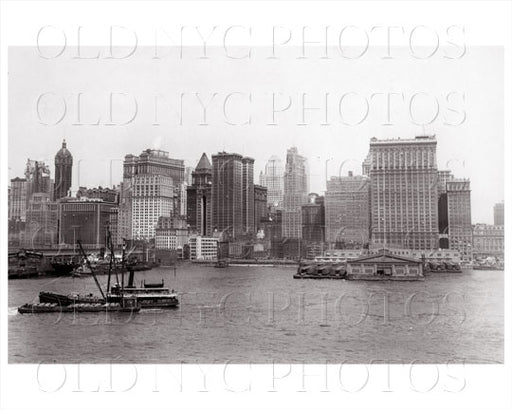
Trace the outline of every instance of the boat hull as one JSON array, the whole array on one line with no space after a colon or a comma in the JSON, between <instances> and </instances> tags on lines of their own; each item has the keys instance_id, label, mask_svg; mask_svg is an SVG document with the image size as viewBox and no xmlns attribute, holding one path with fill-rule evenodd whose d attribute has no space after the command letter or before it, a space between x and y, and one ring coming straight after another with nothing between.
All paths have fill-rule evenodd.
<instances>
[{"instance_id":1,"label":"boat hull","mask_svg":"<svg viewBox=\"0 0 512 410\"><path fill-rule=\"evenodd\" d=\"M90 295L86 296L74 295L66 295L50 292L40 292L39 297L40 303L48 303L52 304L54 303L60 306L67 306L75 304L93 304L104 303L104 299L94 296Z\"/></svg>"},{"instance_id":2,"label":"boat hull","mask_svg":"<svg viewBox=\"0 0 512 410\"><path fill-rule=\"evenodd\" d=\"M70 276L74 270L78 267L78 264L70 263L65 263L53 262L55 263L51 263L52 270L46 271L47 275L52 276Z\"/></svg>"},{"instance_id":3,"label":"boat hull","mask_svg":"<svg viewBox=\"0 0 512 410\"><path fill-rule=\"evenodd\" d=\"M18 308L18 312L22 314L53 313L85 313L108 312L120 312L135 313L140 311L140 306L127 307L120 304L95 304L89 303L79 304L75 304L67 306L63 306L56 303L40 303L38 304L26 304Z\"/></svg>"}]
</instances>

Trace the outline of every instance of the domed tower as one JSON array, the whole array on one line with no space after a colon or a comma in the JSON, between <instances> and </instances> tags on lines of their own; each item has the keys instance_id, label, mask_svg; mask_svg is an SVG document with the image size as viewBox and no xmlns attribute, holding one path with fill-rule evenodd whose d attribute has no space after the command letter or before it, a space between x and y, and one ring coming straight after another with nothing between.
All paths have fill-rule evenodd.
<instances>
[{"instance_id":1,"label":"domed tower","mask_svg":"<svg viewBox=\"0 0 512 410\"><path fill-rule=\"evenodd\" d=\"M65 138L62 143L62 147L57 153L55 157L55 173L54 196L55 201L63 197L67 196L72 184L72 169L73 159L72 155L68 149Z\"/></svg>"}]
</instances>

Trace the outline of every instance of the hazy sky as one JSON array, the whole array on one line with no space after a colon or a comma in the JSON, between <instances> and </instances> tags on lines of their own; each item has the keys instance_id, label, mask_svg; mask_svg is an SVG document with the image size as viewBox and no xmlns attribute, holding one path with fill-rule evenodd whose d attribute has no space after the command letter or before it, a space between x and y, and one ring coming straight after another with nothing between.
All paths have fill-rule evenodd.
<instances>
[{"instance_id":1,"label":"hazy sky","mask_svg":"<svg viewBox=\"0 0 512 410\"><path fill-rule=\"evenodd\" d=\"M452 169L456 177L471 178L473 222L492 222L492 206L504 198L503 63L503 49L490 47L469 48L461 58L447 59L439 52L431 58L419 59L412 57L408 49L394 50L393 59L381 58L386 54L382 48L373 48L360 58L343 58L337 50L329 50L329 59L322 58L323 49L308 50L307 58L301 58L301 48L289 49L272 60L268 49L254 49L249 59L230 59L222 48L209 48L205 59L200 48L186 48L181 57L177 49L140 48L126 58L108 58L108 48L83 48L79 57L101 57L92 59L79 58L76 49L69 48L56 58L49 58L54 50L42 49L43 58L35 47L10 47L9 55L9 177L22 176L27 158L47 161L54 175L54 156L65 137L74 158L73 187L117 184L121 181L123 156L128 153L138 154L145 148L160 148L170 152L170 157L184 159L187 166L195 166L203 151L209 155L224 150L255 157L255 183L269 156L278 155L285 161L286 149L293 145L309 159L311 191L322 192L325 188L325 163L328 158L328 175L361 171L361 163L368 151L370 138L411 137L424 133L438 135L438 169ZM116 49L113 56L122 57L131 50ZM306 111L303 119L303 106L320 108ZM246 49L240 49L238 56L244 56Z\"/></svg>"}]
</instances>

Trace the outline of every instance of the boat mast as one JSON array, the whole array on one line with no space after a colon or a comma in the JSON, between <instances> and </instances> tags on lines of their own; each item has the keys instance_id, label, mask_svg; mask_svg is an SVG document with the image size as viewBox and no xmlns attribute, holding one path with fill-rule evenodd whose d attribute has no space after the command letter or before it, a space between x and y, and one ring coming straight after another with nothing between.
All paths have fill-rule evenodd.
<instances>
[{"instance_id":1,"label":"boat mast","mask_svg":"<svg viewBox=\"0 0 512 410\"><path fill-rule=\"evenodd\" d=\"M79 245L79 249L82 255L85 259L88 267L89 268L97 286L100 292L103 299L106 299L104 293L91 265L89 260L87 257L83 248L80 240L77 240L77 244Z\"/></svg>"},{"instance_id":2,"label":"boat mast","mask_svg":"<svg viewBox=\"0 0 512 410\"><path fill-rule=\"evenodd\" d=\"M112 270L112 259L113 259L111 243L112 244L111 238L111 234L109 228L107 223L106 242L106 246L110 251L110 256L109 267L107 284L107 288L106 290L108 294L110 291L111 274Z\"/></svg>"},{"instance_id":3,"label":"boat mast","mask_svg":"<svg viewBox=\"0 0 512 410\"><path fill-rule=\"evenodd\" d=\"M116 283L119 283L119 281L115 257L114 245L112 241L112 237L110 237L111 257L112 259L113 257L113 267L115 274L116 279Z\"/></svg>"},{"instance_id":4,"label":"boat mast","mask_svg":"<svg viewBox=\"0 0 512 410\"><path fill-rule=\"evenodd\" d=\"M125 253L126 245L126 241L123 237L122 252L122 260L121 279L121 288L124 295L124 272L126 264L125 261Z\"/></svg>"}]
</instances>

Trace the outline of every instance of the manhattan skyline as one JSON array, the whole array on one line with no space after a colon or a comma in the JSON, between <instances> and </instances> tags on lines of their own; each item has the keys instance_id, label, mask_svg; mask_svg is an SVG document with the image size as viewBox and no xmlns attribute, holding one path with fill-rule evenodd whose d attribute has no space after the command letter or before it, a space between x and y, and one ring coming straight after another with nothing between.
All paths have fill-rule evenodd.
<instances>
[{"instance_id":1,"label":"manhattan skyline","mask_svg":"<svg viewBox=\"0 0 512 410\"><path fill-rule=\"evenodd\" d=\"M431 59L427 62L398 58L394 62L369 57L361 61L332 60L324 62L318 59L302 60L284 56L278 61L255 60L234 62L212 57L208 64L201 60L177 61L173 59L152 61L150 49L126 61L99 61L77 60L65 56L57 60L43 60L30 47L10 48L9 72L9 106L9 179L22 175L27 158L42 160L53 170L54 148L65 138L75 158L72 186L73 192L80 186L111 186L122 181L122 161L127 153L137 154L147 147L169 151L171 157L183 159L186 166L194 167L204 151L210 156L220 151L234 152L253 157L255 182L270 156L277 155L284 163L287 149L294 145L309 161L310 191L322 194L325 190L325 164L328 159L328 176L337 176L340 165L344 163L342 175L350 171L361 175L361 164L367 155L370 138L409 138L423 134L435 134L438 142L438 170L451 169L456 177L471 179L474 222L492 223L492 205L504 199L502 104L503 90L502 49L489 47L470 49L464 58L453 61ZM382 126L385 109L378 105L378 115L371 115L359 126L342 125L335 111L341 93L351 91L367 96L380 92L402 92L406 94L422 91L438 95L460 90L465 96L466 121L458 126L443 125L443 120L450 112L442 101L440 119L423 127L412 123L399 107L393 112L394 125ZM182 125L177 125L172 109L161 109L156 126L153 105L154 95L160 93L172 103L180 93L200 93L204 101L213 93L223 96L236 91L253 93L253 103L249 108L242 102L230 112L234 122L243 120L247 112L252 113L252 123L245 126L230 126L223 121L222 104L213 105L208 127L199 125L201 111L196 99L185 101L191 112ZM105 101L107 92L125 92L136 97L139 109L136 120L125 126L106 126ZM41 124L35 111L35 101L45 91L66 96L68 114L60 124L50 126ZM322 126L323 112L307 111L307 126L301 126L301 95L308 94L307 106L321 106L326 93L331 93L332 99L328 106L330 126ZM291 110L276 114L277 126L269 126L268 92L283 96L280 105L292 100ZM76 94L84 91L82 121L89 124L100 118L99 126L75 125ZM55 116L56 106L49 105L41 115L43 119ZM120 119L126 112L115 113Z\"/></svg>"}]
</instances>

